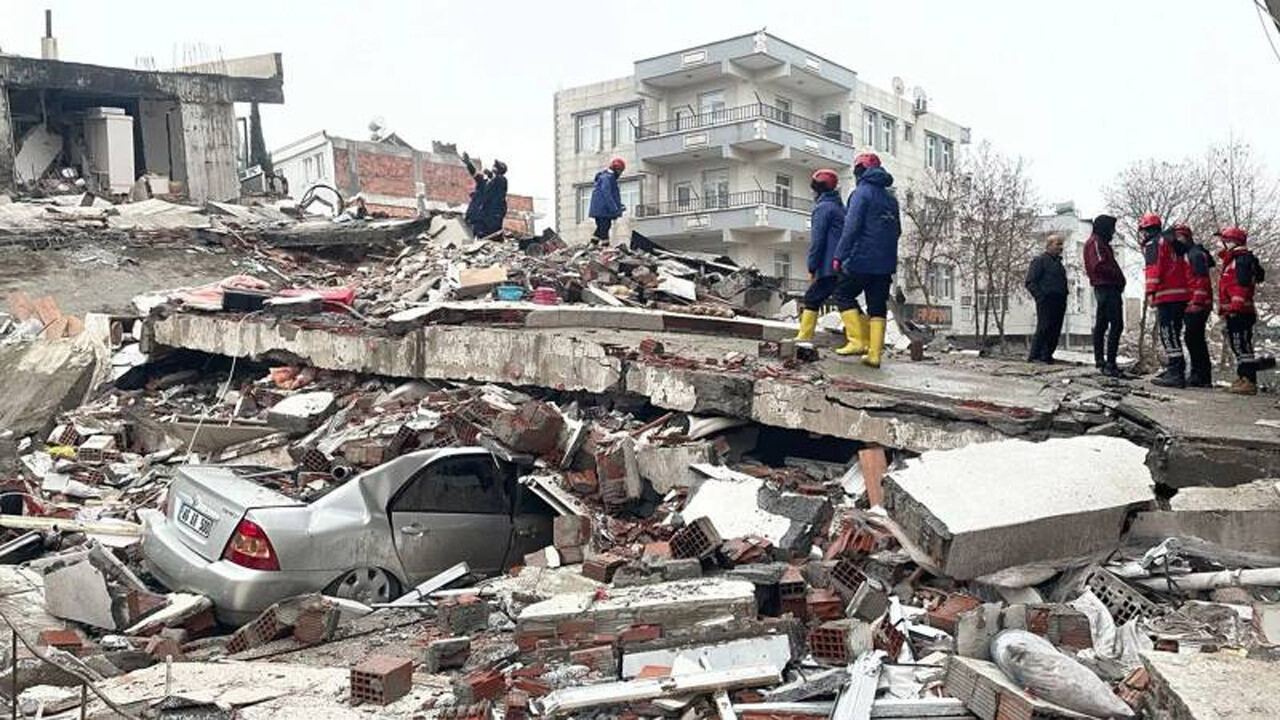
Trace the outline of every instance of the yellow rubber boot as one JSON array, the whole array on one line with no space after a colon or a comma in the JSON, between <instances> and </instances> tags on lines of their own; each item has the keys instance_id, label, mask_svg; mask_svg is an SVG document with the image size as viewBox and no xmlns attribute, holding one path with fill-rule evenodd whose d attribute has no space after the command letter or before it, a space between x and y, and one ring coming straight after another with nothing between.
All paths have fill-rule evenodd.
<instances>
[{"instance_id":1,"label":"yellow rubber boot","mask_svg":"<svg viewBox=\"0 0 1280 720\"><path fill-rule=\"evenodd\" d=\"M866 320L859 310L845 310L841 314L847 341L845 345L835 350L836 354L844 356L861 355L867 353L866 338Z\"/></svg>"},{"instance_id":2,"label":"yellow rubber boot","mask_svg":"<svg viewBox=\"0 0 1280 720\"><path fill-rule=\"evenodd\" d=\"M867 352L862 361L864 365L878 369L881 365L886 327L886 318L874 317L869 319L869 338Z\"/></svg>"},{"instance_id":3,"label":"yellow rubber boot","mask_svg":"<svg viewBox=\"0 0 1280 720\"><path fill-rule=\"evenodd\" d=\"M815 334L818 318L818 312L813 310L803 309L799 319L799 331L793 340L800 341L809 341L813 339Z\"/></svg>"}]
</instances>

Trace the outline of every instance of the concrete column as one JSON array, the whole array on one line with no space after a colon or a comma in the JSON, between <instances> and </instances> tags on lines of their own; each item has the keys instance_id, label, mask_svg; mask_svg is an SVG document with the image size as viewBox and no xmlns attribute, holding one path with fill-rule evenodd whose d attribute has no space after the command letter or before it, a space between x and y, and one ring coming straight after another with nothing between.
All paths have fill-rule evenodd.
<instances>
[{"instance_id":1,"label":"concrete column","mask_svg":"<svg viewBox=\"0 0 1280 720\"><path fill-rule=\"evenodd\" d=\"M8 88L0 82L0 192L10 190L14 187L16 146L14 139L9 105Z\"/></svg>"},{"instance_id":2,"label":"concrete column","mask_svg":"<svg viewBox=\"0 0 1280 720\"><path fill-rule=\"evenodd\" d=\"M181 126L188 197L195 202L233 200L239 197L239 183L236 164L236 125L233 103L203 103L181 102Z\"/></svg>"}]
</instances>

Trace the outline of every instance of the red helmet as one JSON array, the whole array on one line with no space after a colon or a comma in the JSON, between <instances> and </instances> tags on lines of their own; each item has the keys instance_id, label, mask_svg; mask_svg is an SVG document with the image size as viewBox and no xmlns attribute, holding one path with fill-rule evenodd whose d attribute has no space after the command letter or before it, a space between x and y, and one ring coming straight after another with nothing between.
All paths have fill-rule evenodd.
<instances>
[{"instance_id":1,"label":"red helmet","mask_svg":"<svg viewBox=\"0 0 1280 720\"><path fill-rule=\"evenodd\" d=\"M1216 236L1220 237L1225 241L1237 244L1245 244L1247 241L1247 234L1245 230L1237 226L1232 226L1215 233Z\"/></svg>"},{"instance_id":2,"label":"red helmet","mask_svg":"<svg viewBox=\"0 0 1280 720\"><path fill-rule=\"evenodd\" d=\"M863 166L865 168L882 167L881 159L874 153L861 153L854 158L853 167Z\"/></svg>"},{"instance_id":3,"label":"red helmet","mask_svg":"<svg viewBox=\"0 0 1280 720\"><path fill-rule=\"evenodd\" d=\"M1177 223L1171 228L1175 235L1181 236L1192 237L1193 233L1190 227L1183 223Z\"/></svg>"},{"instance_id":4,"label":"red helmet","mask_svg":"<svg viewBox=\"0 0 1280 720\"><path fill-rule=\"evenodd\" d=\"M820 185L824 186L829 190L835 189L839 184L839 176L836 171L824 168L815 171L811 177L811 185L815 186Z\"/></svg>"},{"instance_id":5,"label":"red helmet","mask_svg":"<svg viewBox=\"0 0 1280 720\"><path fill-rule=\"evenodd\" d=\"M1139 230L1154 227L1158 227L1162 226L1162 220L1157 214L1148 212L1140 218L1138 225Z\"/></svg>"},{"instance_id":6,"label":"red helmet","mask_svg":"<svg viewBox=\"0 0 1280 720\"><path fill-rule=\"evenodd\" d=\"M620 173L626 169L626 163L624 159L620 157L613 157L609 163L609 169L613 170Z\"/></svg>"}]
</instances>

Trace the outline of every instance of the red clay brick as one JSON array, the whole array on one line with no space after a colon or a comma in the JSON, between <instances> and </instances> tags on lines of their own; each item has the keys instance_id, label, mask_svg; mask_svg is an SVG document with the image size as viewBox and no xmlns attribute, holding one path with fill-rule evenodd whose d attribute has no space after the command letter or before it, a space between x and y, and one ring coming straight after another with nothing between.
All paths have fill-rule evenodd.
<instances>
[{"instance_id":1,"label":"red clay brick","mask_svg":"<svg viewBox=\"0 0 1280 720\"><path fill-rule=\"evenodd\" d=\"M408 693L411 688L413 668L412 660L405 658L383 655L373 655L351 670L351 698L354 703L368 702L383 705L393 702Z\"/></svg>"}]
</instances>

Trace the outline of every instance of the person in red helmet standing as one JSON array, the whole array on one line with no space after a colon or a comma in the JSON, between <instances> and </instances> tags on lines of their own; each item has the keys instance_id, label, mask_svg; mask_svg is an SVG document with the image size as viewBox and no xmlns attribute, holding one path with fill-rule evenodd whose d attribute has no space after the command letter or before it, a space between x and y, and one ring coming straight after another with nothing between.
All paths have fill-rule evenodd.
<instances>
[{"instance_id":1,"label":"person in red helmet standing","mask_svg":"<svg viewBox=\"0 0 1280 720\"><path fill-rule=\"evenodd\" d=\"M841 274L841 292L851 299L864 294L867 316L853 308L842 314L848 343L835 351L841 355L864 355L862 364L876 368L881 366L887 318L888 299L892 277L896 272L898 243L901 232L899 204L891 189L893 178L882 166L880 158L872 153L864 153L854 157L853 170L857 185L848 200L844 224L833 267ZM865 347L859 343L858 338L866 338Z\"/></svg>"},{"instance_id":2,"label":"person in red helmet standing","mask_svg":"<svg viewBox=\"0 0 1280 720\"><path fill-rule=\"evenodd\" d=\"M1156 308L1160 342L1166 354L1166 368L1151 381L1156 386L1183 388L1186 382L1186 360L1182 340L1185 311L1191 295L1188 285L1188 274L1185 252L1172 233L1164 233L1161 218L1153 213L1146 213L1139 221L1138 227L1145 260L1145 283L1148 302Z\"/></svg>"},{"instance_id":3,"label":"person in red helmet standing","mask_svg":"<svg viewBox=\"0 0 1280 720\"><path fill-rule=\"evenodd\" d=\"M810 284L804 295L797 341L813 340L821 307L833 293L841 313L859 310L856 299L841 292L840 275L834 268L834 261L844 222L844 206L838 190L839 176L833 169L819 169L813 173L810 185L816 196L811 215L811 238L807 261ZM865 337L859 337L855 341L865 344Z\"/></svg>"},{"instance_id":4,"label":"person in red helmet standing","mask_svg":"<svg viewBox=\"0 0 1280 720\"><path fill-rule=\"evenodd\" d=\"M613 221L621 217L626 210L621 201L618 179L625 170L626 162L620 157L614 157L606 168L596 174L588 212L589 217L595 220L596 227L592 239L599 241L608 241Z\"/></svg>"},{"instance_id":5,"label":"person in red helmet standing","mask_svg":"<svg viewBox=\"0 0 1280 720\"><path fill-rule=\"evenodd\" d=\"M1257 319L1254 300L1256 286L1265 279L1264 269L1247 246L1247 233L1240 227L1228 227L1214 234L1224 243L1219 256L1223 264L1219 280L1219 312L1225 318L1229 345L1237 360L1237 377L1228 392L1241 395L1253 395L1257 393L1257 370L1276 367L1274 358L1258 358L1254 355L1253 329Z\"/></svg>"},{"instance_id":6,"label":"person in red helmet standing","mask_svg":"<svg viewBox=\"0 0 1280 720\"><path fill-rule=\"evenodd\" d=\"M1215 264L1211 253L1196 241L1189 226L1179 223L1172 227L1174 237L1185 251L1188 272L1187 276L1190 295L1184 318L1186 351L1189 357L1190 370L1187 376L1187 385L1191 387L1212 387L1212 363L1207 343L1206 330L1208 319L1213 307L1211 271Z\"/></svg>"}]
</instances>

